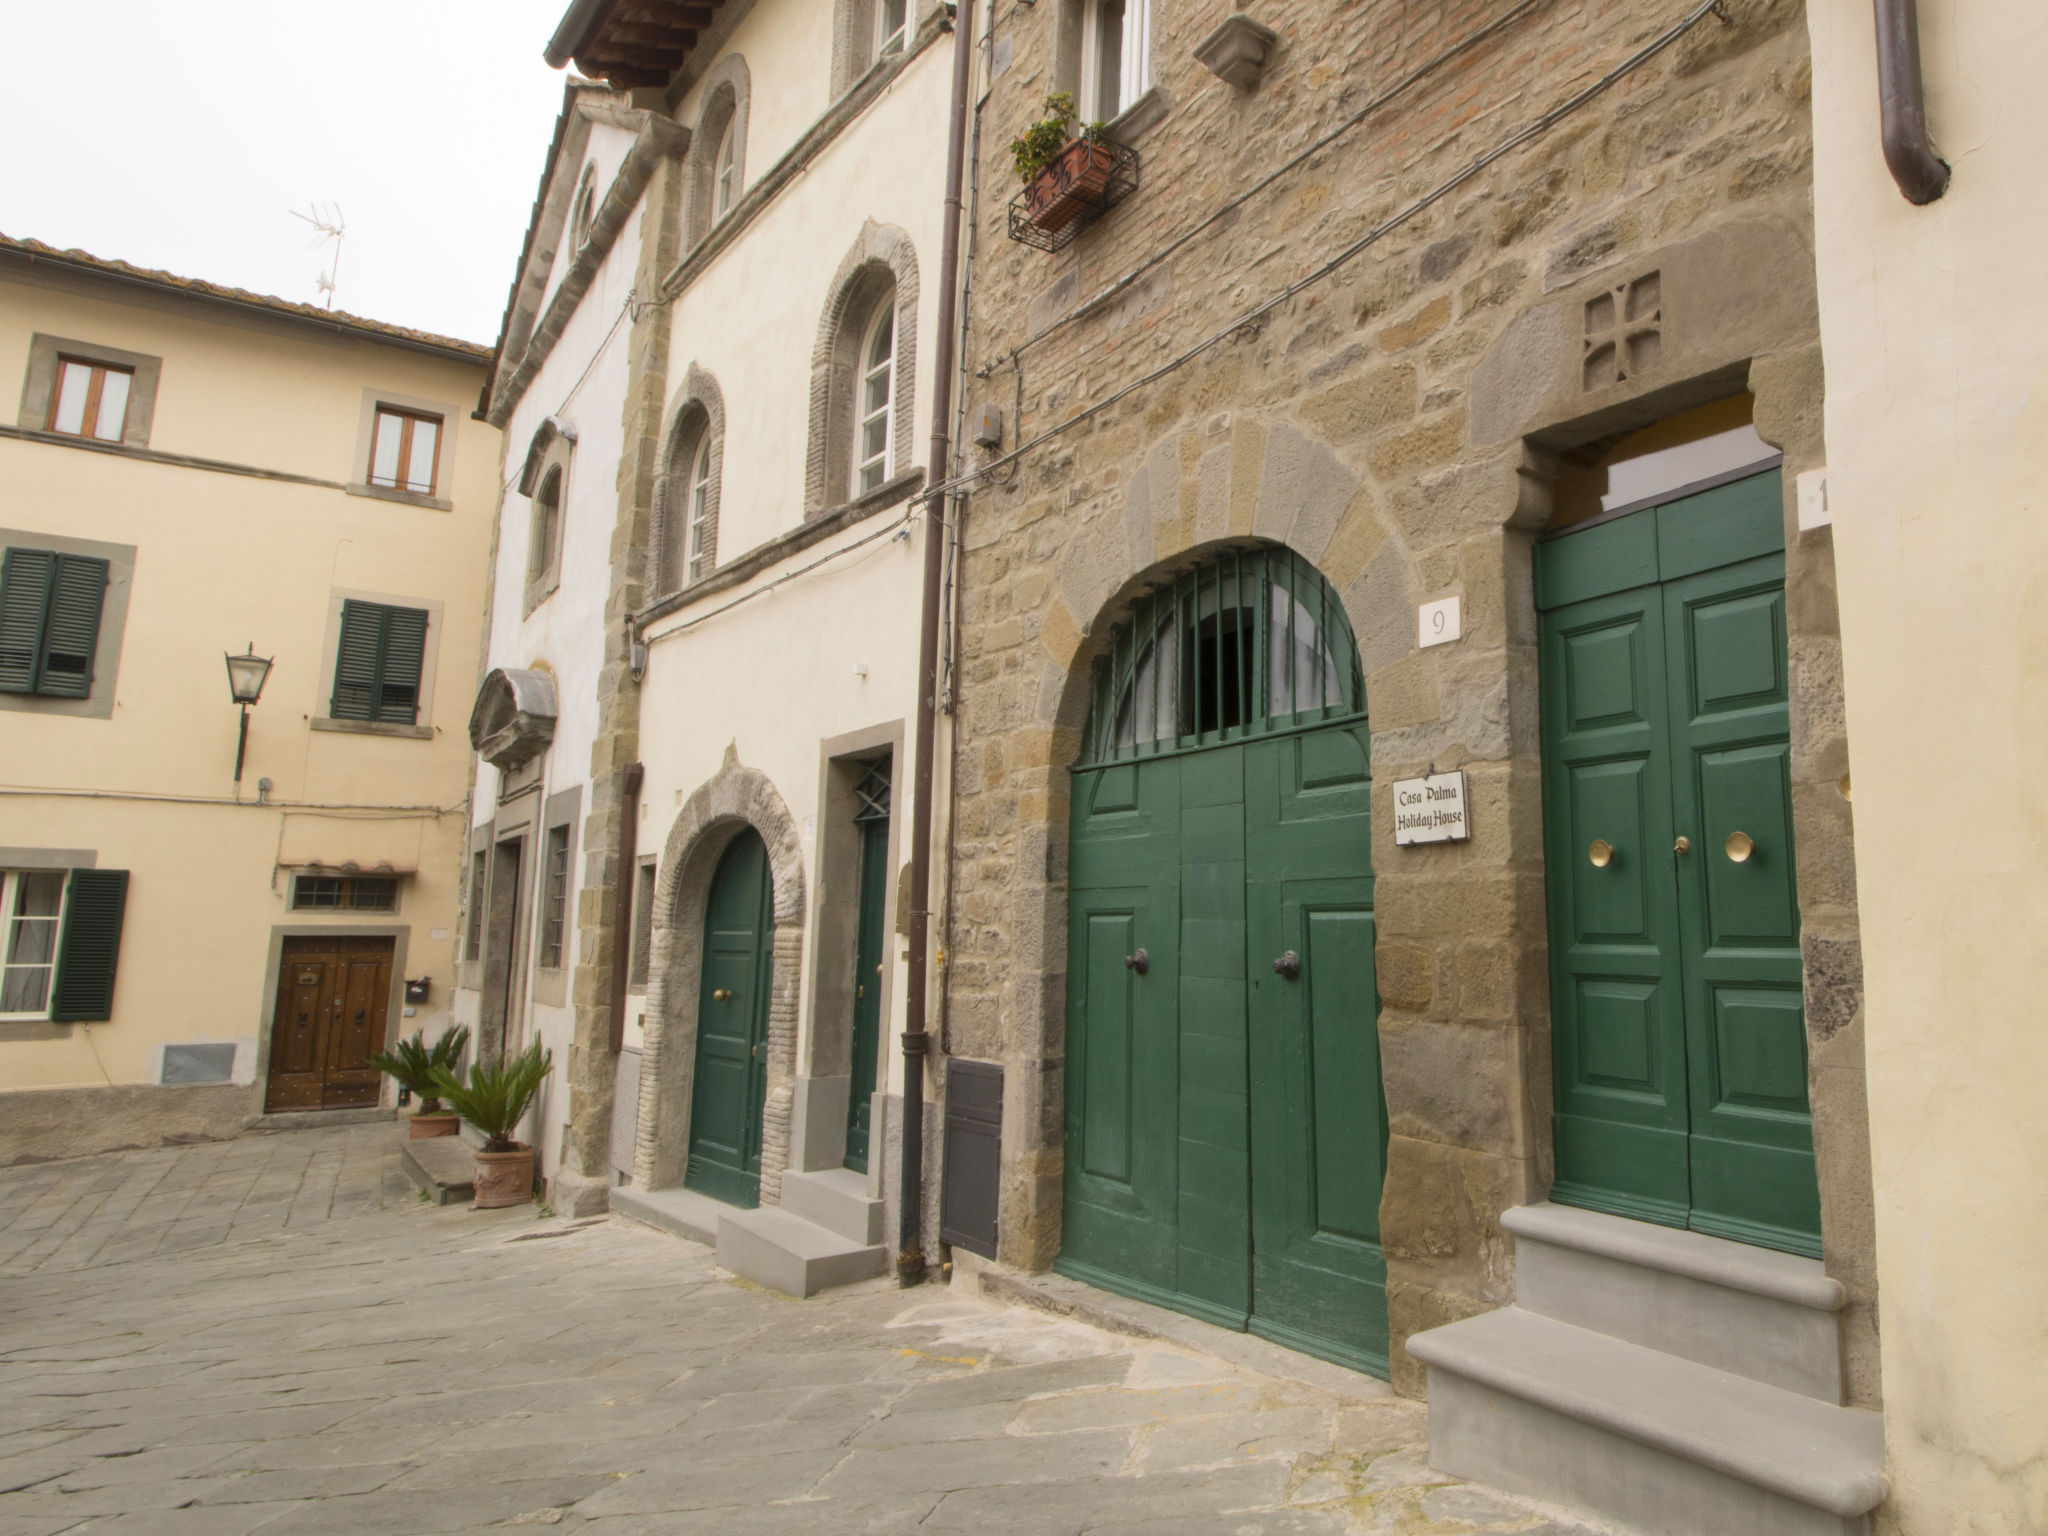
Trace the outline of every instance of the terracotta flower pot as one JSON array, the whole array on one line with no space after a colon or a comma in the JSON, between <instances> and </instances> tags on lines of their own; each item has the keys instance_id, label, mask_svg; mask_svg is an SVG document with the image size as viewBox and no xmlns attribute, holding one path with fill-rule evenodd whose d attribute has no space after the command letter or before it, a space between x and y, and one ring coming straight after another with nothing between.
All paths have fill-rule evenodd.
<instances>
[{"instance_id":1,"label":"terracotta flower pot","mask_svg":"<svg viewBox=\"0 0 2048 1536\"><path fill-rule=\"evenodd\" d=\"M529 1203L533 1189L534 1149L528 1145L504 1152L475 1151L474 1156L475 1165L473 1206L479 1209L511 1207Z\"/></svg>"},{"instance_id":2,"label":"terracotta flower pot","mask_svg":"<svg viewBox=\"0 0 2048 1536\"><path fill-rule=\"evenodd\" d=\"M451 1137L458 1134L460 1121L459 1116L451 1112L435 1112L431 1113L417 1113L409 1119L409 1139L421 1139Z\"/></svg>"},{"instance_id":3,"label":"terracotta flower pot","mask_svg":"<svg viewBox=\"0 0 2048 1536\"><path fill-rule=\"evenodd\" d=\"M1108 145L1082 137L1069 142L1054 161L1041 170L1025 188L1026 207L1032 223L1049 232L1060 230L1098 203L1117 162Z\"/></svg>"}]
</instances>

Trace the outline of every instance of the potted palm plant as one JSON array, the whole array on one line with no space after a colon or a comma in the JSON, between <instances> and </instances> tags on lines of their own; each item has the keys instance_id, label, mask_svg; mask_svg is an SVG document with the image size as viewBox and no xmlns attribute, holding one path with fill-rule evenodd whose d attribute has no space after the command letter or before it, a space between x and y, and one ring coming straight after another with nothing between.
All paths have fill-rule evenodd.
<instances>
[{"instance_id":1,"label":"potted palm plant","mask_svg":"<svg viewBox=\"0 0 2048 1536\"><path fill-rule=\"evenodd\" d=\"M392 1052L369 1055L368 1064L392 1078L418 1098L419 1106L409 1123L412 1140L456 1135L459 1129L459 1115L443 1109L434 1072L437 1067L452 1069L459 1063L471 1036L467 1026L457 1025L446 1031L431 1049L424 1046L422 1032L398 1041Z\"/></svg>"},{"instance_id":2,"label":"potted palm plant","mask_svg":"<svg viewBox=\"0 0 2048 1536\"><path fill-rule=\"evenodd\" d=\"M1029 127L1010 144L1014 168L1025 185L1024 198L1030 222L1049 232L1062 229L1098 203L1117 164L1113 150L1101 139L1102 123L1090 123L1078 133L1073 132L1078 113L1072 93L1054 92L1043 98L1047 116Z\"/></svg>"},{"instance_id":3,"label":"potted palm plant","mask_svg":"<svg viewBox=\"0 0 2048 1536\"><path fill-rule=\"evenodd\" d=\"M519 1055L493 1063L472 1065L466 1085L445 1065L432 1072L437 1092L486 1139L475 1153L474 1206L483 1209L525 1204L533 1196L534 1148L515 1139L518 1126L552 1068L552 1058L536 1037Z\"/></svg>"}]
</instances>

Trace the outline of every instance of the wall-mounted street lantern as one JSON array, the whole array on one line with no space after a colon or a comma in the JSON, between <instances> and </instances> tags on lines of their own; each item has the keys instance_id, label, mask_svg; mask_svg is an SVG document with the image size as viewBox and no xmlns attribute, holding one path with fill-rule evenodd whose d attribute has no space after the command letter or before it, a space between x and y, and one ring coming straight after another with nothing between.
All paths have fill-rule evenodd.
<instances>
[{"instance_id":1,"label":"wall-mounted street lantern","mask_svg":"<svg viewBox=\"0 0 2048 1536\"><path fill-rule=\"evenodd\" d=\"M224 654L232 699L241 709L240 728L234 774L234 781L240 783L246 753L249 708L258 702L272 664L272 659L255 656L252 641L245 655Z\"/></svg>"}]
</instances>

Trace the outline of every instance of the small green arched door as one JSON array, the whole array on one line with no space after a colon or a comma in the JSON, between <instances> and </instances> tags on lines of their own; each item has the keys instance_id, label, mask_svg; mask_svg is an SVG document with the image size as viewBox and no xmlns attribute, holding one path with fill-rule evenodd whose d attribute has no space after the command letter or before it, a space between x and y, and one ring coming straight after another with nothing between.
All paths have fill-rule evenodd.
<instances>
[{"instance_id":1,"label":"small green arched door","mask_svg":"<svg viewBox=\"0 0 2048 1536\"><path fill-rule=\"evenodd\" d=\"M1097 670L1090 732L1072 788L1062 1272L1384 1376L1387 1370L1385 1271L1378 1220L1387 1141L1377 1036L1368 728L1358 652L1338 600L1312 566L1283 549L1230 550L1142 595Z\"/></svg>"},{"instance_id":2,"label":"small green arched door","mask_svg":"<svg viewBox=\"0 0 2048 1536\"><path fill-rule=\"evenodd\" d=\"M686 1186L737 1206L758 1205L761 1164L761 1132L765 1094L766 1024L773 936L772 885L765 845L750 827L740 832L723 853L710 886L704 928Z\"/></svg>"}]
</instances>

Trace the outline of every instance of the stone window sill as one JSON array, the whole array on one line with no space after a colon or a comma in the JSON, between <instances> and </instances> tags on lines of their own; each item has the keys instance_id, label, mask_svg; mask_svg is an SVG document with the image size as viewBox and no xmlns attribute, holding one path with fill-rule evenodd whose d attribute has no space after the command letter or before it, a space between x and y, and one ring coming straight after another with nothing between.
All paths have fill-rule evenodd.
<instances>
[{"instance_id":1,"label":"stone window sill","mask_svg":"<svg viewBox=\"0 0 2048 1536\"><path fill-rule=\"evenodd\" d=\"M1105 136L1121 145L1132 145L1167 116L1171 107L1171 99L1161 86L1155 84L1144 92L1123 112L1104 126Z\"/></svg>"},{"instance_id":2,"label":"stone window sill","mask_svg":"<svg viewBox=\"0 0 2048 1536\"><path fill-rule=\"evenodd\" d=\"M406 725L393 722L381 722L346 720L327 717L313 717L309 723L314 731L370 735L409 739L432 740L435 734L434 727L421 725Z\"/></svg>"},{"instance_id":3,"label":"stone window sill","mask_svg":"<svg viewBox=\"0 0 2048 1536\"><path fill-rule=\"evenodd\" d=\"M923 470L915 467L898 474L872 490L841 504L818 509L807 515L807 521L814 521L843 514L850 521L858 521L907 499L922 488L924 477Z\"/></svg>"},{"instance_id":4,"label":"stone window sill","mask_svg":"<svg viewBox=\"0 0 2048 1536\"><path fill-rule=\"evenodd\" d=\"M441 511L452 511L452 501L448 499L362 483L351 483L344 486L346 494L390 501L420 508Z\"/></svg>"},{"instance_id":5,"label":"stone window sill","mask_svg":"<svg viewBox=\"0 0 2048 1536\"><path fill-rule=\"evenodd\" d=\"M543 578L531 582L525 587L522 618L529 617L557 591L559 584L558 571L551 570Z\"/></svg>"}]
</instances>

